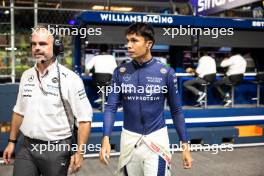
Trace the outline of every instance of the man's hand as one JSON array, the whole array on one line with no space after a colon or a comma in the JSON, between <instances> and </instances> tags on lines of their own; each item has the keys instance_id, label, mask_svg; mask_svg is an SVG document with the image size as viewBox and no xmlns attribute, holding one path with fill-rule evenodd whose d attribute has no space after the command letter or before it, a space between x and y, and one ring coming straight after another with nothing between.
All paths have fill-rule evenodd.
<instances>
[{"instance_id":1,"label":"man's hand","mask_svg":"<svg viewBox=\"0 0 264 176\"><path fill-rule=\"evenodd\" d=\"M10 141L4 151L3 155L4 163L6 164L10 164L11 162L11 156L15 148L15 144L11 142Z\"/></svg>"},{"instance_id":2,"label":"man's hand","mask_svg":"<svg viewBox=\"0 0 264 176\"><path fill-rule=\"evenodd\" d=\"M186 72L189 73L193 73L194 71L194 69L189 67L189 68L186 69Z\"/></svg>"},{"instance_id":3,"label":"man's hand","mask_svg":"<svg viewBox=\"0 0 264 176\"><path fill-rule=\"evenodd\" d=\"M183 151L182 155L183 165L184 169L190 169L192 166L192 162L193 160L191 156L190 150L187 143L183 143L182 145Z\"/></svg>"},{"instance_id":4,"label":"man's hand","mask_svg":"<svg viewBox=\"0 0 264 176\"><path fill-rule=\"evenodd\" d=\"M85 151L83 147L87 144L87 140L90 133L91 126L91 122L89 121L81 121L80 123L79 121L78 135L77 139L78 143L78 148L77 152L73 155L71 156L71 160L69 168L69 172L72 173L78 172L81 167L83 163L83 154L85 154Z\"/></svg>"},{"instance_id":5,"label":"man's hand","mask_svg":"<svg viewBox=\"0 0 264 176\"><path fill-rule=\"evenodd\" d=\"M101 163L106 164L104 165L108 165L109 163L108 159L110 158L111 144L110 146L109 138L108 136L104 136L102 140L102 145L100 153L100 159Z\"/></svg>"},{"instance_id":6,"label":"man's hand","mask_svg":"<svg viewBox=\"0 0 264 176\"><path fill-rule=\"evenodd\" d=\"M82 154L78 152L76 153L75 154L71 156L70 166L69 167L69 171L71 174L74 173L78 172L80 169L83 163L83 154Z\"/></svg>"},{"instance_id":7,"label":"man's hand","mask_svg":"<svg viewBox=\"0 0 264 176\"><path fill-rule=\"evenodd\" d=\"M11 129L9 138L14 140L17 139L18 139L19 133L19 129L21 125L23 120L23 116L17 113L13 112L12 116L11 125ZM6 164L10 164L11 162L11 160L10 160L15 148L15 144L11 142L8 142L8 144L4 151L3 155L4 163Z\"/></svg>"}]
</instances>

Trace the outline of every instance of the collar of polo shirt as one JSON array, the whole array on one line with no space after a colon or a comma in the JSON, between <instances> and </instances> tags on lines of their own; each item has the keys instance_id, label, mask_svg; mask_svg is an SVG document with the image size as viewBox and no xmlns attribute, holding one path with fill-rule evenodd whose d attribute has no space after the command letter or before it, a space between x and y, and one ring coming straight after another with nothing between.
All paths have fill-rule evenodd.
<instances>
[{"instance_id":1,"label":"collar of polo shirt","mask_svg":"<svg viewBox=\"0 0 264 176\"><path fill-rule=\"evenodd\" d=\"M41 77L45 77L43 76L47 75L47 73L56 68L57 62L59 61L56 60L44 70L43 74L42 75L37 66L37 63L35 63L34 67L37 72L38 72Z\"/></svg>"}]
</instances>

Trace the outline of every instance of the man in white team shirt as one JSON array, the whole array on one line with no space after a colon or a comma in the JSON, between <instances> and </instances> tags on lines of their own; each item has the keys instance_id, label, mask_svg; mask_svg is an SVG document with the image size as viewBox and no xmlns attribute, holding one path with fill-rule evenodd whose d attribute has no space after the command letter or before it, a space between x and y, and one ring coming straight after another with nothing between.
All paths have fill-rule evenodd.
<instances>
[{"instance_id":1,"label":"man in white team shirt","mask_svg":"<svg viewBox=\"0 0 264 176\"><path fill-rule=\"evenodd\" d=\"M112 73L113 75L114 70L117 66L115 57L109 54L108 51L108 47L106 44L102 44L101 46L100 44L100 51L99 55L92 57L90 61L85 65L86 73L88 72L94 67L95 70L93 76L93 83L94 87L100 86L98 87L100 87L109 85L112 78ZM101 97L94 102L98 103L102 101Z\"/></svg>"},{"instance_id":2,"label":"man in white team shirt","mask_svg":"<svg viewBox=\"0 0 264 176\"><path fill-rule=\"evenodd\" d=\"M19 130L24 134L24 142L16 157L14 165L14 176L39 176L37 175L63 176L67 175L68 168L73 172L78 171L82 165L83 161L84 145L86 145L88 137L90 132L92 116L92 109L86 95L83 83L77 74L58 63L56 59L58 52L54 47L57 42L46 26L37 26L32 34L31 39L32 55L36 62L35 66L25 71L22 75L16 104L13 110L10 135L7 146L3 154L4 162L9 165L11 156L14 150L16 141L19 135ZM71 152L68 147L54 150L57 144L63 144L70 147L72 132L69 120L73 121L74 115L79 125L78 132L78 137L77 141L78 145L76 153L71 156ZM61 97L63 98L66 106L68 106L68 111L71 112L68 119Z\"/></svg>"},{"instance_id":3,"label":"man in white team shirt","mask_svg":"<svg viewBox=\"0 0 264 176\"><path fill-rule=\"evenodd\" d=\"M113 74L114 70L117 66L115 57L114 56L109 54L108 51L108 47L106 44L102 44L101 46L100 44L100 51L99 55L93 57L86 63L85 68L88 72L94 67L95 69L95 73L103 73Z\"/></svg>"},{"instance_id":4,"label":"man in white team shirt","mask_svg":"<svg viewBox=\"0 0 264 176\"><path fill-rule=\"evenodd\" d=\"M212 83L215 79L216 73L216 66L215 59L208 55L207 52L201 52L203 56L199 59L197 68L195 70L191 68L187 68L186 71L188 73L192 73L196 75L197 76L195 79L189 80L184 82L184 87L190 91L199 98L197 100L200 106L202 104L202 100L205 98L206 94L206 92L204 92L198 89L197 87L208 82Z\"/></svg>"},{"instance_id":5,"label":"man in white team shirt","mask_svg":"<svg viewBox=\"0 0 264 176\"><path fill-rule=\"evenodd\" d=\"M230 100L230 95L229 91L230 87L227 85L231 84L231 83L235 85L241 82L243 79L244 74L246 70L247 64L246 60L234 49L232 51L232 56L228 58L228 57L223 60L220 65L222 67L227 69L225 76L224 75L223 79L219 80L214 84L216 88L224 102L225 103L224 106L229 106L232 102L231 98ZM228 89L226 92L225 89Z\"/></svg>"}]
</instances>

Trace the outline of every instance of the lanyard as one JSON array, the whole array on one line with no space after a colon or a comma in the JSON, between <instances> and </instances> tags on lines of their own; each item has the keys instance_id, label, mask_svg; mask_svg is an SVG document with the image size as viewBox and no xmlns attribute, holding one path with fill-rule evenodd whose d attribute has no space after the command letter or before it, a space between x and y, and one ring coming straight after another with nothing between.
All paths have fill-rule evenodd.
<instances>
[{"instance_id":1,"label":"lanyard","mask_svg":"<svg viewBox=\"0 0 264 176\"><path fill-rule=\"evenodd\" d=\"M37 76L39 83L39 87L41 91L43 94L43 95L47 95L47 91L44 90L42 84L41 80L40 79L39 71L36 69L35 68L37 75ZM41 75L42 79L44 77L48 74L48 71L46 71L46 72L42 77Z\"/></svg>"},{"instance_id":2,"label":"lanyard","mask_svg":"<svg viewBox=\"0 0 264 176\"><path fill-rule=\"evenodd\" d=\"M144 136L142 140L143 140L143 141L152 151L156 153L166 161L169 166L171 163L171 156L170 152L165 149L165 148L161 146L156 144L150 140L146 137Z\"/></svg>"}]
</instances>

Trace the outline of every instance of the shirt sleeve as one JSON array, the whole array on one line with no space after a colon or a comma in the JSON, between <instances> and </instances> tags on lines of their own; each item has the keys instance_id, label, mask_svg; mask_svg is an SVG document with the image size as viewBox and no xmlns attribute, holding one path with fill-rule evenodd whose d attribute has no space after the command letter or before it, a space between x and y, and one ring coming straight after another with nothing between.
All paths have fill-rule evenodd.
<instances>
[{"instance_id":1,"label":"shirt sleeve","mask_svg":"<svg viewBox=\"0 0 264 176\"><path fill-rule=\"evenodd\" d=\"M93 114L91 105L87 97L83 83L81 79L78 75L74 75L73 80L70 85L71 85L69 91L69 102L72 109L73 115L76 117L77 121L77 122L84 121L92 121L92 116Z\"/></svg>"},{"instance_id":2,"label":"shirt sleeve","mask_svg":"<svg viewBox=\"0 0 264 176\"><path fill-rule=\"evenodd\" d=\"M116 58L113 56L112 57L112 65L111 63L112 70L116 70L115 69L117 66Z\"/></svg>"},{"instance_id":3,"label":"shirt sleeve","mask_svg":"<svg viewBox=\"0 0 264 176\"><path fill-rule=\"evenodd\" d=\"M204 68L203 69L204 63L203 62L203 58L200 58L198 62L198 67L197 65L196 71L198 74L199 75L202 73Z\"/></svg>"},{"instance_id":4,"label":"shirt sleeve","mask_svg":"<svg viewBox=\"0 0 264 176\"><path fill-rule=\"evenodd\" d=\"M117 66L116 58L113 56L113 67L116 68Z\"/></svg>"},{"instance_id":5,"label":"shirt sleeve","mask_svg":"<svg viewBox=\"0 0 264 176\"><path fill-rule=\"evenodd\" d=\"M180 98L179 97L177 83L177 78L173 69L169 68L167 80L168 91L167 94L168 101L170 108L172 119L179 137L180 141L185 142L189 141L188 140L186 128L185 119L182 111Z\"/></svg>"},{"instance_id":6,"label":"shirt sleeve","mask_svg":"<svg viewBox=\"0 0 264 176\"><path fill-rule=\"evenodd\" d=\"M94 67L95 63L95 59L97 59L95 57L97 56L93 57L86 63L85 68L86 70L90 70Z\"/></svg>"},{"instance_id":7,"label":"shirt sleeve","mask_svg":"<svg viewBox=\"0 0 264 176\"><path fill-rule=\"evenodd\" d=\"M22 93L23 89L23 85L24 81L25 73L23 73L20 81L18 94L17 97L16 103L13 109L13 112L17 113L23 116L25 112L24 104L23 103L23 97Z\"/></svg>"},{"instance_id":8,"label":"shirt sleeve","mask_svg":"<svg viewBox=\"0 0 264 176\"><path fill-rule=\"evenodd\" d=\"M232 59L233 61L232 56L231 58L223 60L220 65L222 67L228 67L228 66L232 65Z\"/></svg>"},{"instance_id":9,"label":"shirt sleeve","mask_svg":"<svg viewBox=\"0 0 264 176\"><path fill-rule=\"evenodd\" d=\"M109 94L107 103L105 106L104 118L103 129L103 135L106 136L111 136L112 129L114 125L115 120L115 116L119 103L120 105L121 96L121 92L115 91L114 87L116 86L120 86L118 79L118 70L117 67L114 71L112 79L111 88L112 91Z\"/></svg>"}]
</instances>

